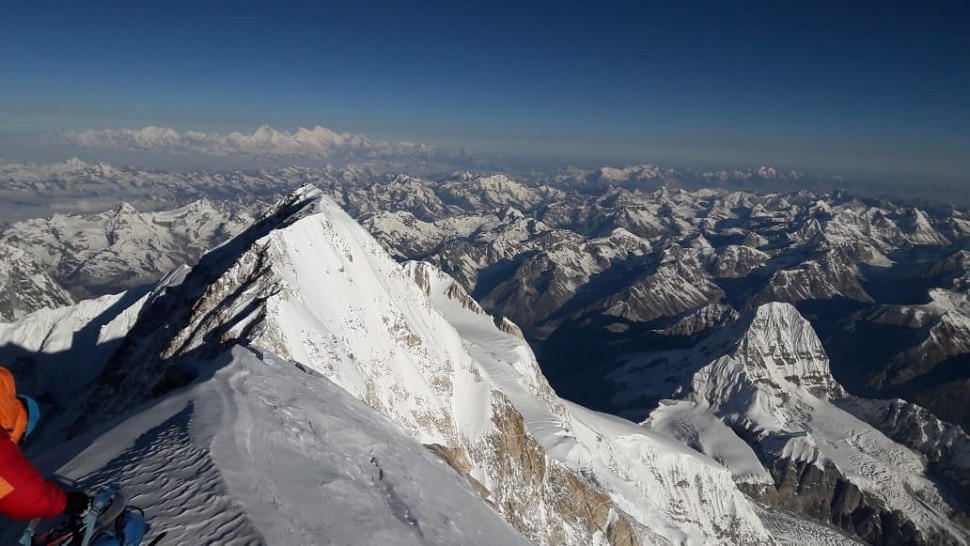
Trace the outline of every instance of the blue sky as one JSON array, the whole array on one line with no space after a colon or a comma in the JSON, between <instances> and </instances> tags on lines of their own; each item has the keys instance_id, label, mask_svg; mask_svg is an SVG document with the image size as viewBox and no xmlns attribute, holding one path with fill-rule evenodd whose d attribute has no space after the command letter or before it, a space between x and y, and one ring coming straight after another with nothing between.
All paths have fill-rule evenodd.
<instances>
[{"instance_id":1,"label":"blue sky","mask_svg":"<svg viewBox=\"0 0 970 546\"><path fill-rule=\"evenodd\" d=\"M12 139L54 131L155 126L202 131L251 131L263 123L282 130L318 125L387 140L410 140L442 147L620 163L643 162L702 165L773 165L809 170L872 174L901 179L929 176L970 182L970 10L964 2L640 1L396 2L178 2L0 0L0 157Z\"/></svg>"}]
</instances>

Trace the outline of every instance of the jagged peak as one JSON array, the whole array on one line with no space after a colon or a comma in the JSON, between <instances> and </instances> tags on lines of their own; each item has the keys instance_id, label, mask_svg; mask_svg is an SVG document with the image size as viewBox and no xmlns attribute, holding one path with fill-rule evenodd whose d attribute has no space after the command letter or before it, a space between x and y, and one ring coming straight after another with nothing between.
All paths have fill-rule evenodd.
<instances>
[{"instance_id":1,"label":"jagged peak","mask_svg":"<svg viewBox=\"0 0 970 546\"><path fill-rule=\"evenodd\" d=\"M774 302L762 305L737 322L733 333L725 333L723 338L712 338L704 352L716 356L693 376L691 382L694 400L708 407L727 421L759 433L769 431L786 433L800 430L804 416L818 400L845 396L844 391L831 375L828 360L820 341L811 326L791 304ZM803 445L802 460L817 462L810 449Z\"/></svg>"},{"instance_id":2,"label":"jagged peak","mask_svg":"<svg viewBox=\"0 0 970 546\"><path fill-rule=\"evenodd\" d=\"M744 324L744 331L738 342L734 355L744 365L747 372L756 380L777 388L803 388L816 397L840 396L844 391L832 376L827 355L820 340L809 322L790 303L772 302L758 307Z\"/></svg>"},{"instance_id":3,"label":"jagged peak","mask_svg":"<svg viewBox=\"0 0 970 546\"><path fill-rule=\"evenodd\" d=\"M307 184L298 188L272 205L264 214L264 218L260 223L273 224L283 226L313 214L319 212L321 204L325 198L322 191L316 186L311 184Z\"/></svg>"}]
</instances>

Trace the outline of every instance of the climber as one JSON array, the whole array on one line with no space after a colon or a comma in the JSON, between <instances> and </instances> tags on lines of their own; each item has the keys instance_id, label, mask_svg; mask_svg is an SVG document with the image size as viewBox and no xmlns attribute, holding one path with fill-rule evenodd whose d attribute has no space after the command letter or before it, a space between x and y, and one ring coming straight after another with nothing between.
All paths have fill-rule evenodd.
<instances>
[{"instance_id":1,"label":"climber","mask_svg":"<svg viewBox=\"0 0 970 546\"><path fill-rule=\"evenodd\" d=\"M82 492L65 492L58 484L45 479L21 451L20 445L34 430L39 420L40 413L38 404L30 397L17 395L15 381L10 371L0 365L0 515L16 520L27 520L35 518L51 519L63 513L75 517L88 509L89 496Z\"/></svg>"}]
</instances>

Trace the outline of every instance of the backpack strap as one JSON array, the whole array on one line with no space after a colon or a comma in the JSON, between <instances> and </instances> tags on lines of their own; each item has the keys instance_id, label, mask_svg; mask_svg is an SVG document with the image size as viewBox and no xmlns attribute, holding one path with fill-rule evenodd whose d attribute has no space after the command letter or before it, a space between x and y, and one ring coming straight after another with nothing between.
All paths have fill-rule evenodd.
<instances>
[{"instance_id":1,"label":"backpack strap","mask_svg":"<svg viewBox=\"0 0 970 546\"><path fill-rule=\"evenodd\" d=\"M100 491L94 498L90 508L82 519L83 535L80 546L89 546L92 540L104 529L111 526L114 522L124 511L127 506L127 498L118 484L111 484Z\"/></svg>"}]
</instances>

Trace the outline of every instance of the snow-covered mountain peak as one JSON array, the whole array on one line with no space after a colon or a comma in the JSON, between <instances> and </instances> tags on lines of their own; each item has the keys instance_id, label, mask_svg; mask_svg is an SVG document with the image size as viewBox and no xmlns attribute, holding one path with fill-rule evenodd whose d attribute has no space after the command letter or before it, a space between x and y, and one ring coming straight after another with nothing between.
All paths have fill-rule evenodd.
<instances>
[{"instance_id":1,"label":"snow-covered mountain peak","mask_svg":"<svg viewBox=\"0 0 970 546\"><path fill-rule=\"evenodd\" d=\"M135 207L130 204L126 202L122 202L111 211L115 216L130 215L137 215L138 211Z\"/></svg>"},{"instance_id":2,"label":"snow-covered mountain peak","mask_svg":"<svg viewBox=\"0 0 970 546\"><path fill-rule=\"evenodd\" d=\"M895 442L841 408L853 405L829 373L828 361L816 335L802 316L789 304L774 303L762 306L736 324L735 335L713 336L693 352L670 352L666 357L644 362L648 368L668 362L682 368L691 366L692 358L704 363L691 378L686 398L663 402L651 413L644 426L670 435L726 464L740 483L751 484L751 490L799 510L806 510L864 538L870 527L859 523L875 512L884 523L894 518L905 518L914 531L897 531L899 523L884 524L868 540L878 542L880 537L897 536L904 542L966 544L966 532L947 519L947 501L927 475L926 461L921 455ZM964 445L957 439L940 434L939 442L916 443L919 448L935 454L959 480L965 476L962 463L942 454L951 446ZM864 407L856 413L874 412ZM853 491L851 498L844 496L847 490Z\"/></svg>"},{"instance_id":3,"label":"snow-covered mountain peak","mask_svg":"<svg viewBox=\"0 0 970 546\"><path fill-rule=\"evenodd\" d=\"M831 375L828 358L820 340L809 322L791 304L774 302L759 306L751 318L733 356L743 363L747 372L755 382L770 385L776 388L787 385L805 389L813 395L821 398L840 395L843 391Z\"/></svg>"},{"instance_id":4,"label":"snow-covered mountain peak","mask_svg":"<svg viewBox=\"0 0 970 546\"><path fill-rule=\"evenodd\" d=\"M800 429L817 402L844 395L844 391L831 375L828 357L810 324L789 304L772 303L763 305L737 323L736 328L740 328L737 340L727 346L715 337L701 352L713 359L691 378L692 398L727 421L762 434L781 433L787 437ZM801 439L802 457L815 461L817 457L803 443L811 439ZM779 444L781 451L793 449Z\"/></svg>"}]
</instances>

